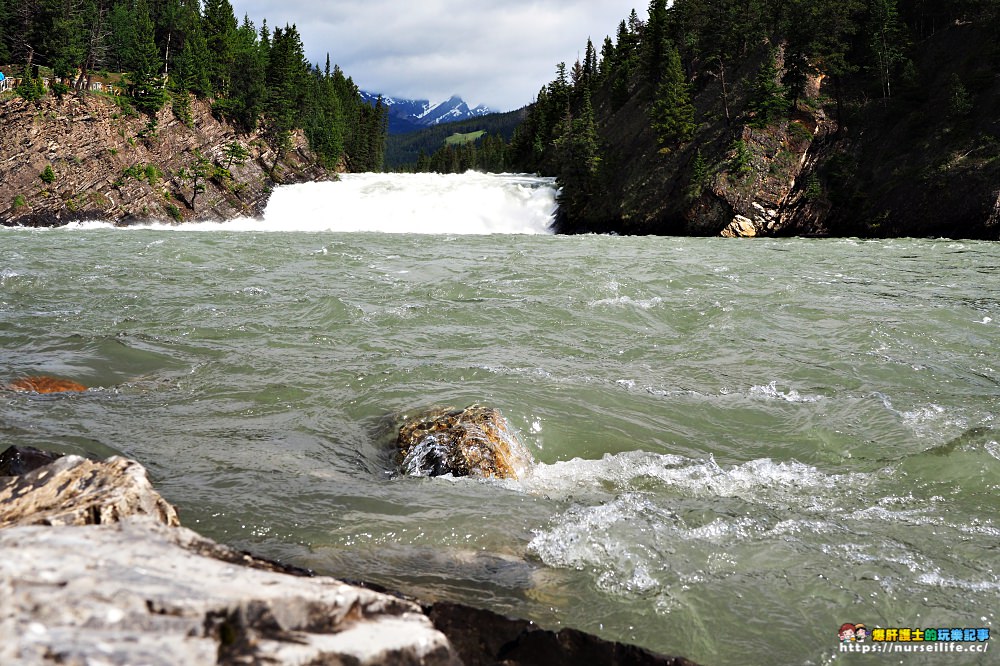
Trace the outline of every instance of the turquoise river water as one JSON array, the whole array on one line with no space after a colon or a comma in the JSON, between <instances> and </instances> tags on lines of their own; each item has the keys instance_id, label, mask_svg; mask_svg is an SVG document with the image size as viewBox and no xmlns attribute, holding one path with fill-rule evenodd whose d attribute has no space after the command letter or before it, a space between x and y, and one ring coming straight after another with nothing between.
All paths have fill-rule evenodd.
<instances>
[{"instance_id":1,"label":"turquoise river water","mask_svg":"<svg viewBox=\"0 0 1000 666\"><path fill-rule=\"evenodd\" d=\"M529 179L473 183L456 221L441 213L451 181L349 180L354 204L336 200L337 189L284 189L263 222L121 229L96 224L48 230L0 229L0 382L24 374L56 374L96 387L83 394L54 396L0 393L2 441L100 457L119 453L141 461L187 526L222 542L339 577L367 580L431 599L451 599L533 619L547 627L571 626L708 664L1000 663L1000 651L870 655L841 652L837 632L845 621L883 628L996 628L1000 596L1000 244L927 240L732 240L681 238L560 237L539 233L552 209L552 187ZM433 404L499 406L540 463L526 480L504 482L396 476L386 442L392 415ZM484 219L475 206L504 208L502 220ZM326 222L332 218L356 223L350 231ZM409 210L433 212L412 225Z\"/></svg>"}]
</instances>

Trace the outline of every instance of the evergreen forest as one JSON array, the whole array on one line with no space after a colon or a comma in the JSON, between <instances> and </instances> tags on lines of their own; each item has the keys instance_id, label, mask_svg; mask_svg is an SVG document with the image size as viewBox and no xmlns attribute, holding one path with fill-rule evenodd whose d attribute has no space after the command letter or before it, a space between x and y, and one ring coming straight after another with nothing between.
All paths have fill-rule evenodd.
<instances>
[{"instance_id":1,"label":"evergreen forest","mask_svg":"<svg viewBox=\"0 0 1000 666\"><path fill-rule=\"evenodd\" d=\"M290 145L292 131L303 129L315 154L326 168L341 166L352 171L370 171L382 169L388 113L380 100L373 105L363 102L353 81L327 59L322 68L307 61L301 39L295 24L269 29L265 19L259 28L246 16L239 22L228 0L0 0L0 63L8 63L21 83L16 92L31 100L47 92L39 77L46 76L48 92L58 96L92 90L91 79L120 81L126 100L136 111L152 115L168 104L176 117L190 124L191 98L209 100L214 114L248 133L259 131L278 160Z\"/></svg>"},{"instance_id":2,"label":"evergreen forest","mask_svg":"<svg viewBox=\"0 0 1000 666\"><path fill-rule=\"evenodd\" d=\"M997 73L1000 69L1000 0L650 0L647 21L634 11L600 42L586 41L582 57L571 65L557 64L555 79L541 89L511 143L509 158L515 168L557 176L561 187L562 231L612 231L642 233L691 233L690 224L714 175L723 172L734 182L751 169L745 137L773 133L783 146L813 139L817 118L835 128L809 175L810 195L829 209L868 219L895 216L896 212L881 209L872 181L890 191L900 181L938 178L949 155L969 155L991 170L1000 151ZM873 226L846 230L860 235L897 234L906 229Z\"/></svg>"},{"instance_id":3,"label":"evergreen forest","mask_svg":"<svg viewBox=\"0 0 1000 666\"><path fill-rule=\"evenodd\" d=\"M412 132L400 134L390 134L386 144L385 167L387 171L436 171L444 173L461 173L469 169L496 172L507 170L509 166L507 153L508 143L526 114L525 108L514 111L490 114L455 122L444 123ZM450 136L479 133L478 137L462 143L451 141Z\"/></svg>"}]
</instances>

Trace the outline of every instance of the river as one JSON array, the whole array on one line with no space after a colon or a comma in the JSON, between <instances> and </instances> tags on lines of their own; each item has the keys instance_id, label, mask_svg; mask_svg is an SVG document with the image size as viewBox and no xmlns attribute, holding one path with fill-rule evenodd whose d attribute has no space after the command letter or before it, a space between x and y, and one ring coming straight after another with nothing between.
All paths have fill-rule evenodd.
<instances>
[{"instance_id":1,"label":"river","mask_svg":"<svg viewBox=\"0 0 1000 666\"><path fill-rule=\"evenodd\" d=\"M119 453L142 461L185 525L219 541L328 574L378 583L431 599L453 599L533 619L547 627L571 626L709 664L854 664L838 647L838 629L845 621L887 628L996 628L1000 554L1000 244L920 240L561 237L544 233L554 205L552 184L534 178L468 176L350 176L341 182L278 188L263 221L118 229L95 223L47 230L0 229L0 378L51 373L97 387L78 395L0 394L3 441L101 457ZM396 477L386 443L390 415L437 404L463 406L475 402L499 406L539 461L531 477L515 482ZM894 662L987 664L992 654L904 654Z\"/></svg>"}]
</instances>

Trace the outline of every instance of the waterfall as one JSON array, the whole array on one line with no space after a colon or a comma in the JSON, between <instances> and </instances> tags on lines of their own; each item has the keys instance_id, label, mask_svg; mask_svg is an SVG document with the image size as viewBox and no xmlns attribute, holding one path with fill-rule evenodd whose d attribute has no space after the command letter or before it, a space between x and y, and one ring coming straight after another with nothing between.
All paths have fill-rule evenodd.
<instances>
[{"instance_id":1,"label":"waterfall","mask_svg":"<svg viewBox=\"0 0 1000 666\"><path fill-rule=\"evenodd\" d=\"M316 232L367 232L460 235L512 234L550 234L557 206L555 179L522 174L485 174L471 171L463 174L386 174L378 173L342 174L337 181L303 183L275 187L262 218L241 218L225 221L197 221L180 224L156 223L130 225L127 229L155 229L185 231ZM74 230L111 228L110 222L73 222L60 228Z\"/></svg>"},{"instance_id":2,"label":"waterfall","mask_svg":"<svg viewBox=\"0 0 1000 666\"><path fill-rule=\"evenodd\" d=\"M468 173L462 174L343 174L337 182L308 183L279 187L272 195L259 228L278 230L444 234L532 234L549 233L556 207L556 189L552 179L521 175Z\"/></svg>"}]
</instances>

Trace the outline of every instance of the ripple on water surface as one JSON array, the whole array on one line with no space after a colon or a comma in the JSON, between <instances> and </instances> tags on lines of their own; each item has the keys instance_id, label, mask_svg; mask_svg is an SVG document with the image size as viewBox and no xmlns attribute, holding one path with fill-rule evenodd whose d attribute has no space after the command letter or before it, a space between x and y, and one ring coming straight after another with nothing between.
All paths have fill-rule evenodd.
<instances>
[{"instance_id":1,"label":"ripple on water surface","mask_svg":"<svg viewBox=\"0 0 1000 666\"><path fill-rule=\"evenodd\" d=\"M60 374L100 389L73 396L6 395L0 426L10 441L98 455L122 451L142 461L188 525L226 542L319 569L529 616L548 625L568 624L708 663L830 663L840 623L988 626L995 620L1000 440L995 431L999 288L981 276L1000 262L992 244L775 240L739 244L710 239L436 235L331 233L339 208L300 215L315 232L261 233L267 224L175 229L0 231L0 336L7 374ZM522 483L396 477L377 425L391 414L436 404L497 404L542 463ZM541 194L509 181L510 200Z\"/></svg>"}]
</instances>

